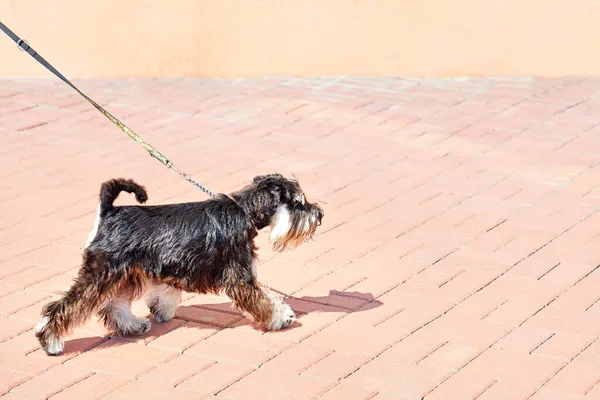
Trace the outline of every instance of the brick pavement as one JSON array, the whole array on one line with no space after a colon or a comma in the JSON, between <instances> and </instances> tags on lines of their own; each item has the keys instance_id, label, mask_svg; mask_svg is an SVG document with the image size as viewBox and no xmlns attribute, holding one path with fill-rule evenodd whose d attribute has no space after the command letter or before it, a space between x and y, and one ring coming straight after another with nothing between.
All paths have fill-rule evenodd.
<instances>
[{"instance_id":1,"label":"brick pavement","mask_svg":"<svg viewBox=\"0 0 600 400\"><path fill-rule=\"evenodd\" d=\"M32 330L43 304L67 287L78 268L80 252L93 222L100 182L112 177L132 177L149 188L150 204L204 199L204 195L164 168L57 79L0 79L0 394L2 398L115 399L141 398L296 399L600 399L600 269L600 166L600 80L484 79L269 78L228 81L206 79L94 80L77 82L92 96L211 189L228 192L248 182L254 175L274 171L297 175L310 197L322 203L327 214L316 240L291 253L274 254L267 249L265 233L260 235L260 280L295 297L288 300L301 318L286 331L266 333L256 330L221 296L187 296L171 322L155 326L143 338L110 338L94 318L67 340L64 356L47 358L38 348ZM137 314L148 314L146 307L135 304ZM119 204L132 202L124 195Z\"/></svg>"}]
</instances>

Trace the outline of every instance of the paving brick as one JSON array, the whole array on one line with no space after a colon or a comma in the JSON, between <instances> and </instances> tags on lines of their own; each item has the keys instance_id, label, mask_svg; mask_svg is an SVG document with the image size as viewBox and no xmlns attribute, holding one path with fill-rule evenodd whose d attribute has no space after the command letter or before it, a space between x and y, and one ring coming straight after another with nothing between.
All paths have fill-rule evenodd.
<instances>
[{"instance_id":1,"label":"paving brick","mask_svg":"<svg viewBox=\"0 0 600 400\"><path fill-rule=\"evenodd\" d=\"M597 294L594 289L598 282L596 279L586 279L573 286L572 286L559 296L554 304L561 307L567 307L581 311L586 311L597 302L598 298Z\"/></svg>"},{"instance_id":2,"label":"paving brick","mask_svg":"<svg viewBox=\"0 0 600 400\"><path fill-rule=\"evenodd\" d=\"M133 379L142 373L153 368L158 365L175 357L175 353L156 348L151 348L113 338L92 350L94 351L88 352L68 361L65 365L74 366L100 373L106 373L129 379ZM116 358L120 361L117 363L113 362Z\"/></svg>"},{"instance_id":3,"label":"paving brick","mask_svg":"<svg viewBox=\"0 0 600 400\"><path fill-rule=\"evenodd\" d=\"M509 300L505 303L504 303L485 317L485 320L489 321L502 323L516 326L523 323L544 306L538 301L526 301L521 302L514 300Z\"/></svg>"},{"instance_id":4,"label":"paving brick","mask_svg":"<svg viewBox=\"0 0 600 400\"><path fill-rule=\"evenodd\" d=\"M26 259L33 263L33 264L47 267L51 267L59 270L64 271L74 267L80 265L81 261L81 254L79 250L71 247L52 245L47 245L33 250L27 253Z\"/></svg>"},{"instance_id":5,"label":"paving brick","mask_svg":"<svg viewBox=\"0 0 600 400\"><path fill-rule=\"evenodd\" d=\"M17 386L31 378L31 375L23 371L13 370L4 367L0 369L0 395L4 394L14 387Z\"/></svg>"},{"instance_id":6,"label":"paving brick","mask_svg":"<svg viewBox=\"0 0 600 400\"><path fill-rule=\"evenodd\" d=\"M559 332L571 333L581 335L596 335L600 333L600 322L592 316L579 313L574 313L571 308L561 307L551 305L544 308L538 313L530 318L529 322L532 326L543 327Z\"/></svg>"},{"instance_id":7,"label":"paving brick","mask_svg":"<svg viewBox=\"0 0 600 400\"><path fill-rule=\"evenodd\" d=\"M309 345L303 342L302 342L286 349L276 356L261 366L263 368L270 368L276 370L285 370L294 372L298 374L307 369L320 360L321 360L331 354L333 350Z\"/></svg>"},{"instance_id":8,"label":"paving brick","mask_svg":"<svg viewBox=\"0 0 600 400\"><path fill-rule=\"evenodd\" d=\"M14 285L20 288L24 288L32 285L36 283L44 281L52 277L60 274L62 272L55 269L48 267L34 266L20 272L6 277L0 280L0 284L7 284Z\"/></svg>"},{"instance_id":9,"label":"paving brick","mask_svg":"<svg viewBox=\"0 0 600 400\"><path fill-rule=\"evenodd\" d=\"M479 369L485 366L486 372L492 378L520 386L527 387L534 387L541 384L551 377L562 367L563 363L561 360L541 357L538 356L505 351L494 347L482 354L473 361L464 367L468 372L474 369Z\"/></svg>"},{"instance_id":10,"label":"paving brick","mask_svg":"<svg viewBox=\"0 0 600 400\"><path fill-rule=\"evenodd\" d=\"M596 384L586 393L586 397L589 398L593 398L591 399L598 398L600 395L600 385Z\"/></svg>"},{"instance_id":11,"label":"paving brick","mask_svg":"<svg viewBox=\"0 0 600 400\"><path fill-rule=\"evenodd\" d=\"M6 351L13 352L18 351L26 354L38 348L39 344L36 339L32 329L31 329L10 338L0 343L0 351Z\"/></svg>"},{"instance_id":12,"label":"paving brick","mask_svg":"<svg viewBox=\"0 0 600 400\"><path fill-rule=\"evenodd\" d=\"M359 399L364 400L375 398L377 394L377 391L368 390L347 384L345 382L341 382L333 387L329 389L323 394L319 396L319 399L330 400L341 400L345 399L352 400L350 399L357 400Z\"/></svg>"},{"instance_id":13,"label":"paving brick","mask_svg":"<svg viewBox=\"0 0 600 400\"><path fill-rule=\"evenodd\" d=\"M148 186L152 204L200 200L207 198L156 163L123 134L103 135L116 128L68 88L51 79L0 79L0 183L4 189L0 222L0 340L1 390L5 391L58 374L50 385L57 397L80 397L91 391L110 399L200 398L218 393L215 398L408 398L445 399L468 398L600 398L600 385L594 383L599 356L600 315L598 258L600 251L598 168L598 103L593 96L600 88L598 79L471 78L459 79L407 79L358 77L284 78L234 80L180 79L87 80L85 84L98 100L133 126L185 170L216 191L234 191L258 174L277 171L298 176L309 198L318 200L327 214L313 241L291 252L277 253L269 248L267 228L257 236L260 282L294 297L285 299L299 316L296 323L281 332L264 332L242 316L224 295L186 295L173 322L157 324L143 337L107 338L105 328L93 317L66 339L65 355L49 358L39 348L32 330L43 304L70 285L81 263L81 248L93 222L99 183L114 176L128 176ZM58 372L72 368L90 373L73 383ZM144 302L135 302L134 313L148 315ZM131 196L120 196L116 205L135 204Z\"/></svg>"},{"instance_id":14,"label":"paving brick","mask_svg":"<svg viewBox=\"0 0 600 400\"><path fill-rule=\"evenodd\" d=\"M223 361L245 365L256 368L268 360L276 355L276 353L269 352L248 347L238 346L220 342L212 339L217 336L213 336L196 344L185 350L185 354L187 354L217 361Z\"/></svg>"},{"instance_id":15,"label":"paving brick","mask_svg":"<svg viewBox=\"0 0 600 400\"><path fill-rule=\"evenodd\" d=\"M328 348L341 351L374 354L386 348L401 336L397 331L387 331L379 329L376 327L364 327L360 330L352 330L350 327L351 323L345 324L338 323L333 324L309 337L304 341L308 344L319 347Z\"/></svg>"},{"instance_id":16,"label":"paving brick","mask_svg":"<svg viewBox=\"0 0 600 400\"><path fill-rule=\"evenodd\" d=\"M110 333L101 321L97 316L93 316L88 320L84 324L77 328L80 332L89 334L91 335L106 336L110 335Z\"/></svg>"},{"instance_id":17,"label":"paving brick","mask_svg":"<svg viewBox=\"0 0 600 400\"><path fill-rule=\"evenodd\" d=\"M68 290L77 274L78 267L65 272L29 286L27 289L32 291L39 292L46 294L56 294L54 293Z\"/></svg>"},{"instance_id":18,"label":"paving brick","mask_svg":"<svg viewBox=\"0 0 600 400\"><path fill-rule=\"evenodd\" d=\"M401 399L410 399L410 397L403 396L387 393L380 392L375 395L372 399L383 400L389 400L396 399L394 400Z\"/></svg>"},{"instance_id":19,"label":"paving brick","mask_svg":"<svg viewBox=\"0 0 600 400\"><path fill-rule=\"evenodd\" d=\"M212 335L219 331L220 328L210 325L199 324L194 322L186 322L178 327L148 342L148 347L155 347L178 352L182 352L186 349L203 340L207 337Z\"/></svg>"},{"instance_id":20,"label":"paving brick","mask_svg":"<svg viewBox=\"0 0 600 400\"><path fill-rule=\"evenodd\" d=\"M497 381L490 386L477 397L478 399L495 400L505 399L510 398L521 399L521 398L525 399L529 398L535 392L536 388L526 384L525 386L502 381Z\"/></svg>"},{"instance_id":21,"label":"paving brick","mask_svg":"<svg viewBox=\"0 0 600 400\"><path fill-rule=\"evenodd\" d=\"M2 394L2 399L5 400L22 400L23 398L23 396L14 394L12 393L7 393L3 395Z\"/></svg>"},{"instance_id":22,"label":"paving brick","mask_svg":"<svg viewBox=\"0 0 600 400\"><path fill-rule=\"evenodd\" d=\"M10 318L15 319L23 320L32 323L38 323L41 318L41 312L44 305L59 298L59 296L55 294L44 298L40 301L19 310L15 312L11 313Z\"/></svg>"},{"instance_id":23,"label":"paving brick","mask_svg":"<svg viewBox=\"0 0 600 400\"><path fill-rule=\"evenodd\" d=\"M584 395L594 388L600 380L600 369L595 365L587 364L576 360L569 363L561 370L545 385L548 389L570 393Z\"/></svg>"},{"instance_id":24,"label":"paving brick","mask_svg":"<svg viewBox=\"0 0 600 400\"><path fill-rule=\"evenodd\" d=\"M552 330L536 327L531 327L528 323L517 329L513 330L500 340L497 345L501 349L510 351L514 351L526 354L530 354L547 341L551 339L555 334Z\"/></svg>"},{"instance_id":25,"label":"paving brick","mask_svg":"<svg viewBox=\"0 0 600 400\"><path fill-rule=\"evenodd\" d=\"M0 284L0 297L13 293L19 290L20 289L19 286L11 284Z\"/></svg>"},{"instance_id":26,"label":"paving brick","mask_svg":"<svg viewBox=\"0 0 600 400\"><path fill-rule=\"evenodd\" d=\"M121 399L138 399L159 400L167 398L174 398L188 400L194 400L203 399L206 397L194 392L183 390L169 386L151 382L134 380L118 388L101 398L114 400Z\"/></svg>"},{"instance_id":27,"label":"paving brick","mask_svg":"<svg viewBox=\"0 0 600 400\"><path fill-rule=\"evenodd\" d=\"M128 383L128 380L109 375L99 374L93 374L71 386L67 387L56 394L50 397L50 399L55 400L79 399L89 397L99 398L115 389Z\"/></svg>"},{"instance_id":28,"label":"paving brick","mask_svg":"<svg viewBox=\"0 0 600 400\"><path fill-rule=\"evenodd\" d=\"M216 394L255 370L250 367L238 364L233 364L225 362L217 362L181 383L177 387L182 390L192 391L206 395Z\"/></svg>"},{"instance_id":29,"label":"paving brick","mask_svg":"<svg viewBox=\"0 0 600 400\"><path fill-rule=\"evenodd\" d=\"M404 363L391 363L376 360L367 364L344 380L349 384L358 386L368 390L381 390L397 396L403 396L409 398L421 398L431 391L443 380L447 377L447 373L434 367Z\"/></svg>"},{"instance_id":30,"label":"paving brick","mask_svg":"<svg viewBox=\"0 0 600 400\"><path fill-rule=\"evenodd\" d=\"M566 361L571 359L582 351L595 341L596 337L564 333L560 332L551 336L532 352L532 354L547 357L553 357L562 359Z\"/></svg>"},{"instance_id":31,"label":"paving brick","mask_svg":"<svg viewBox=\"0 0 600 400\"><path fill-rule=\"evenodd\" d=\"M11 390L12 393L35 398L47 398L60 391L64 388L72 385L82 380L91 375L90 371L86 369L63 365L59 365L27 381Z\"/></svg>"},{"instance_id":32,"label":"paving brick","mask_svg":"<svg viewBox=\"0 0 600 400\"><path fill-rule=\"evenodd\" d=\"M334 272L330 275L323 277L315 282L310 284L298 292L294 293L294 296L302 300L310 302L339 307L344 309L353 310L357 309L366 304L368 300L357 296L353 297L341 295L342 291L367 278L363 276L354 276L346 271L341 271L338 273Z\"/></svg>"},{"instance_id":33,"label":"paving brick","mask_svg":"<svg viewBox=\"0 0 600 400\"><path fill-rule=\"evenodd\" d=\"M459 370L438 386L431 391L426 397L427 399L434 400L458 398L462 398L475 399L489 389L492 385L496 384L497 380L492 378L484 371L476 371L472 370L468 371L463 370Z\"/></svg>"},{"instance_id":34,"label":"paving brick","mask_svg":"<svg viewBox=\"0 0 600 400\"><path fill-rule=\"evenodd\" d=\"M328 355L303 371L302 371L301 375L311 376L326 380L335 382L341 380L352 373L365 363L371 360L372 356L368 354L345 352L335 352Z\"/></svg>"},{"instance_id":35,"label":"paving brick","mask_svg":"<svg viewBox=\"0 0 600 400\"><path fill-rule=\"evenodd\" d=\"M284 371L276 371L268 369L259 369L254 372L249 377L233 384L221 392L224 397L228 396L236 398L259 398L288 399L301 399L314 397L332 384L325 381Z\"/></svg>"},{"instance_id":36,"label":"paving brick","mask_svg":"<svg viewBox=\"0 0 600 400\"><path fill-rule=\"evenodd\" d=\"M216 363L215 361L192 356L185 354L183 354L165 363L160 365L153 369L140 375L137 380L161 384L174 387L192 376Z\"/></svg>"},{"instance_id":37,"label":"paving brick","mask_svg":"<svg viewBox=\"0 0 600 400\"><path fill-rule=\"evenodd\" d=\"M49 298L50 296L43 294L24 290L12 293L0 298L0 315L9 315L15 312L28 307L42 300Z\"/></svg>"},{"instance_id":38,"label":"paving brick","mask_svg":"<svg viewBox=\"0 0 600 400\"><path fill-rule=\"evenodd\" d=\"M273 288L285 293L292 293L332 272L332 269L311 263L304 265L297 263L293 263L282 262L278 259L272 259L264 262L258 268L258 274L259 280L263 286Z\"/></svg>"},{"instance_id":39,"label":"paving brick","mask_svg":"<svg viewBox=\"0 0 600 400\"><path fill-rule=\"evenodd\" d=\"M204 324L208 324L222 327L230 325L238 321L242 318L239 314L235 314L227 312L220 312L206 307L202 307L194 304L202 300L195 298L189 301L193 303L184 302L176 309L176 318L182 319L188 321ZM231 309L230 306L227 307Z\"/></svg>"},{"instance_id":40,"label":"paving brick","mask_svg":"<svg viewBox=\"0 0 600 400\"><path fill-rule=\"evenodd\" d=\"M25 321L20 320L8 317L0 317L0 341L3 341L11 337L16 336L32 328L33 326L32 324Z\"/></svg>"},{"instance_id":41,"label":"paving brick","mask_svg":"<svg viewBox=\"0 0 600 400\"><path fill-rule=\"evenodd\" d=\"M420 361L419 362L426 365L432 365L452 370L456 370L463 366L480 353L480 351L477 347L453 343L449 342L440 347Z\"/></svg>"},{"instance_id":42,"label":"paving brick","mask_svg":"<svg viewBox=\"0 0 600 400\"><path fill-rule=\"evenodd\" d=\"M8 242L0 245L0 250L3 255L3 259L9 260L14 257L18 257L31 262L31 257L25 256L34 250L39 248L45 245L36 240L30 239L15 239ZM18 264L12 271L17 272L25 268L24 267L23 264Z\"/></svg>"},{"instance_id":43,"label":"paving brick","mask_svg":"<svg viewBox=\"0 0 600 400\"><path fill-rule=\"evenodd\" d=\"M534 400L538 400L545 399L549 400L554 399L585 400L586 396L577 393L567 392L559 390L547 388L548 387L544 387L539 390L532 396L530 398Z\"/></svg>"},{"instance_id":44,"label":"paving brick","mask_svg":"<svg viewBox=\"0 0 600 400\"><path fill-rule=\"evenodd\" d=\"M282 331L265 331L260 329L256 329L251 325L246 325L242 326L237 326L230 328L224 329L218 332L214 339L222 343L243 347L254 348L276 354L285 349L294 343L294 341L285 339L278 334Z\"/></svg>"}]
</instances>

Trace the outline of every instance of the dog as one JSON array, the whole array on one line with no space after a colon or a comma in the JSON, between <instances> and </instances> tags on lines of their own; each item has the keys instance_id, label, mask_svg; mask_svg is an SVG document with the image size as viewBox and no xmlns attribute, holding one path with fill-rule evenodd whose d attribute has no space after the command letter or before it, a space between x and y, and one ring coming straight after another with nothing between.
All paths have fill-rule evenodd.
<instances>
[{"instance_id":1,"label":"dog","mask_svg":"<svg viewBox=\"0 0 600 400\"><path fill-rule=\"evenodd\" d=\"M63 338L74 328L88 320L95 311L108 329L119 335L140 335L151 329L150 319L136 317L131 310L131 302L144 296L154 320L160 323L173 319L183 291L194 293L225 293L233 304L260 327L271 331L287 327L295 321L295 313L281 299L260 286L257 280L257 248L253 242L260 229L270 226L270 241L275 251L291 250L313 237L324 216L322 207L308 202L297 180L284 178L280 173L256 176L251 184L229 195L221 194L207 201L153 206L112 206L121 191L132 193L141 205L147 201L146 189L132 180L115 179L102 183L96 219L83 252L82 265L70 289L59 299L43 306L41 322L35 327L35 334L43 350L49 355L59 355L64 349Z\"/></svg>"}]
</instances>

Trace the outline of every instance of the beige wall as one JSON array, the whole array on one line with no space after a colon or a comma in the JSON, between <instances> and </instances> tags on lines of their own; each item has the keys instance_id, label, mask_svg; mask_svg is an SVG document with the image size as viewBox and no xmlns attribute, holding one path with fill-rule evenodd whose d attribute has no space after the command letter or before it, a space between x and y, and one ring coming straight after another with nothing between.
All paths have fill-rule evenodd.
<instances>
[{"instance_id":1,"label":"beige wall","mask_svg":"<svg viewBox=\"0 0 600 400\"><path fill-rule=\"evenodd\" d=\"M29 41L31 45L69 77L166 76L206 76L237 77L271 75L385 75L404 76L527 75L550 76L573 75L600 75L600 0L169 0L0 0L0 20ZM46 72L5 37L0 37L0 76L47 76Z\"/></svg>"}]
</instances>

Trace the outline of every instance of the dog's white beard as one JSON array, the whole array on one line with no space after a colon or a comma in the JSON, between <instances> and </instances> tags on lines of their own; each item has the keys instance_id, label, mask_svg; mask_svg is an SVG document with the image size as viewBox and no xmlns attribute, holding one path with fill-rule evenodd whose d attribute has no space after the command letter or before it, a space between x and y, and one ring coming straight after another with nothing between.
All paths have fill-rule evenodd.
<instances>
[{"instance_id":1,"label":"dog's white beard","mask_svg":"<svg viewBox=\"0 0 600 400\"><path fill-rule=\"evenodd\" d=\"M287 235L291 228L291 215L289 210L286 205L280 205L277 210L271 221L271 227L270 242L276 242L285 239Z\"/></svg>"}]
</instances>

